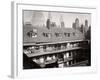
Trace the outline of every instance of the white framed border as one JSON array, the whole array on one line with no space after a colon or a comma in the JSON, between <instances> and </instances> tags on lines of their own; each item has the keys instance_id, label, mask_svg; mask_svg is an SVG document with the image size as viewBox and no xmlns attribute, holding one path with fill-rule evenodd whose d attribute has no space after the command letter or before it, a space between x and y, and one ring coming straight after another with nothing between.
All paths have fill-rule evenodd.
<instances>
[{"instance_id":1,"label":"white framed border","mask_svg":"<svg viewBox=\"0 0 100 80\"><path fill-rule=\"evenodd\" d=\"M11 56L12 60L11 71L11 75L13 78L30 77L38 77L42 76L41 77L45 76L64 75L70 74L83 73L92 73L97 71L97 58L95 48L95 43L93 39L92 34L96 33L92 31L93 29L97 27L96 24L96 8L79 7L69 6L64 6L48 5L41 5L25 3L12 2L12 52ZM24 10L39 10L52 11L69 12L87 13L89 13L91 14L91 66L85 67L74 67L62 68L46 69L35 69L23 70L23 54L22 56L23 52L23 29L22 24L23 26L22 19L22 15L23 17L22 12Z\"/></svg>"}]
</instances>

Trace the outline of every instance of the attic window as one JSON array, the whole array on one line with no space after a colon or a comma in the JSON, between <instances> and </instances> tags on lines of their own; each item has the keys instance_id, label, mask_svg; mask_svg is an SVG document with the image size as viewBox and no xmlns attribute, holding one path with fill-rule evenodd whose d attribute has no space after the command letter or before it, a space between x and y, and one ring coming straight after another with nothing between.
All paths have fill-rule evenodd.
<instances>
[{"instance_id":1,"label":"attic window","mask_svg":"<svg viewBox=\"0 0 100 80\"><path fill-rule=\"evenodd\" d=\"M67 36L67 33L64 33L65 36Z\"/></svg>"},{"instance_id":2,"label":"attic window","mask_svg":"<svg viewBox=\"0 0 100 80\"><path fill-rule=\"evenodd\" d=\"M70 37L70 33L68 33L68 37Z\"/></svg>"},{"instance_id":3,"label":"attic window","mask_svg":"<svg viewBox=\"0 0 100 80\"><path fill-rule=\"evenodd\" d=\"M75 32L73 32L73 36L75 36Z\"/></svg>"},{"instance_id":4,"label":"attic window","mask_svg":"<svg viewBox=\"0 0 100 80\"><path fill-rule=\"evenodd\" d=\"M61 37L63 35L60 33L55 33L56 37Z\"/></svg>"},{"instance_id":5,"label":"attic window","mask_svg":"<svg viewBox=\"0 0 100 80\"><path fill-rule=\"evenodd\" d=\"M51 38L51 34L49 33L43 33L43 36L46 37Z\"/></svg>"},{"instance_id":6,"label":"attic window","mask_svg":"<svg viewBox=\"0 0 100 80\"><path fill-rule=\"evenodd\" d=\"M44 35L42 36L47 37L47 34L45 33L42 34Z\"/></svg>"},{"instance_id":7,"label":"attic window","mask_svg":"<svg viewBox=\"0 0 100 80\"><path fill-rule=\"evenodd\" d=\"M67 37L70 37L70 33L65 33L63 34Z\"/></svg>"},{"instance_id":8,"label":"attic window","mask_svg":"<svg viewBox=\"0 0 100 80\"><path fill-rule=\"evenodd\" d=\"M31 31L27 33L28 36L33 38L36 37L37 37L37 33L36 33L32 31Z\"/></svg>"},{"instance_id":9,"label":"attic window","mask_svg":"<svg viewBox=\"0 0 100 80\"><path fill-rule=\"evenodd\" d=\"M34 29L33 30L28 32L27 35L32 38L37 37L37 31L38 30Z\"/></svg>"}]
</instances>

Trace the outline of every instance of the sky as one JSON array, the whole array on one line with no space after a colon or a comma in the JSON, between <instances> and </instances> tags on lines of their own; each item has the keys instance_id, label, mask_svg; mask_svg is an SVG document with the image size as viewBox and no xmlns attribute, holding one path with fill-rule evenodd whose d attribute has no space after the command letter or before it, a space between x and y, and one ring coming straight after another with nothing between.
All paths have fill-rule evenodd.
<instances>
[{"instance_id":1,"label":"sky","mask_svg":"<svg viewBox=\"0 0 100 80\"><path fill-rule=\"evenodd\" d=\"M65 25L65 27L71 28L73 23L74 21L75 23L75 19L78 18L79 20L79 25L83 24L84 26L85 24L85 20L88 20L88 25L91 25L91 14L87 13L75 13L69 12L71 13L67 12L54 12L40 11L25 10L23 12L24 17L23 15L23 20L24 24L27 22L31 23L33 26L37 25L42 26L43 24L46 25L46 22L48 18L49 13L50 15L50 19L52 22L56 22L56 26L57 24L59 27L61 20L64 21Z\"/></svg>"}]
</instances>

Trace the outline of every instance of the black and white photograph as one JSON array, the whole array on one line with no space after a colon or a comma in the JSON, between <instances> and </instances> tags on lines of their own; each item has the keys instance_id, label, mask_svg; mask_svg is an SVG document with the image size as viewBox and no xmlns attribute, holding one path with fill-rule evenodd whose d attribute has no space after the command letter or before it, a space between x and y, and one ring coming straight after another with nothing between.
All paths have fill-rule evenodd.
<instances>
[{"instance_id":1,"label":"black and white photograph","mask_svg":"<svg viewBox=\"0 0 100 80\"><path fill-rule=\"evenodd\" d=\"M70 12L54 11L36 10L23 10L22 13L23 35L23 69L36 69L61 68L78 67L91 66L91 15L90 13L74 12Z\"/></svg>"},{"instance_id":2,"label":"black and white photograph","mask_svg":"<svg viewBox=\"0 0 100 80\"><path fill-rule=\"evenodd\" d=\"M49 77L63 75L67 76L71 74L86 74L95 73L97 70L97 53L96 47L97 39L95 39L95 36L97 24L96 22L97 16L96 8L92 7L83 6L57 5L36 4L32 3L21 3L16 2L12 3L12 45L11 64L12 62L11 69L11 73L12 77L17 78L34 78Z\"/></svg>"}]
</instances>

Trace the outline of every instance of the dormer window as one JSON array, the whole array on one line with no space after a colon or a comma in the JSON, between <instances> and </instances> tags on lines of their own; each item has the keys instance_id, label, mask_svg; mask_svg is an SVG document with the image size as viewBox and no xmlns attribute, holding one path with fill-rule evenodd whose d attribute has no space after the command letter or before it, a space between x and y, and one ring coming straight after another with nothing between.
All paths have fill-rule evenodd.
<instances>
[{"instance_id":1,"label":"dormer window","mask_svg":"<svg viewBox=\"0 0 100 80\"><path fill-rule=\"evenodd\" d=\"M75 36L75 32L73 32L73 36Z\"/></svg>"},{"instance_id":2,"label":"dormer window","mask_svg":"<svg viewBox=\"0 0 100 80\"><path fill-rule=\"evenodd\" d=\"M51 36L51 33L43 33L43 36L46 37L51 38L52 34Z\"/></svg>"},{"instance_id":3,"label":"dormer window","mask_svg":"<svg viewBox=\"0 0 100 80\"><path fill-rule=\"evenodd\" d=\"M62 33L55 33L56 37L62 37Z\"/></svg>"},{"instance_id":4,"label":"dormer window","mask_svg":"<svg viewBox=\"0 0 100 80\"><path fill-rule=\"evenodd\" d=\"M33 30L28 32L27 35L32 38L38 37L37 36L37 31L38 30L34 29Z\"/></svg>"},{"instance_id":5,"label":"dormer window","mask_svg":"<svg viewBox=\"0 0 100 80\"><path fill-rule=\"evenodd\" d=\"M70 33L65 33L63 34L67 37L70 37Z\"/></svg>"},{"instance_id":6,"label":"dormer window","mask_svg":"<svg viewBox=\"0 0 100 80\"><path fill-rule=\"evenodd\" d=\"M65 36L67 36L67 33L64 33Z\"/></svg>"},{"instance_id":7,"label":"dormer window","mask_svg":"<svg viewBox=\"0 0 100 80\"><path fill-rule=\"evenodd\" d=\"M70 37L70 33L68 33L68 37Z\"/></svg>"}]
</instances>

